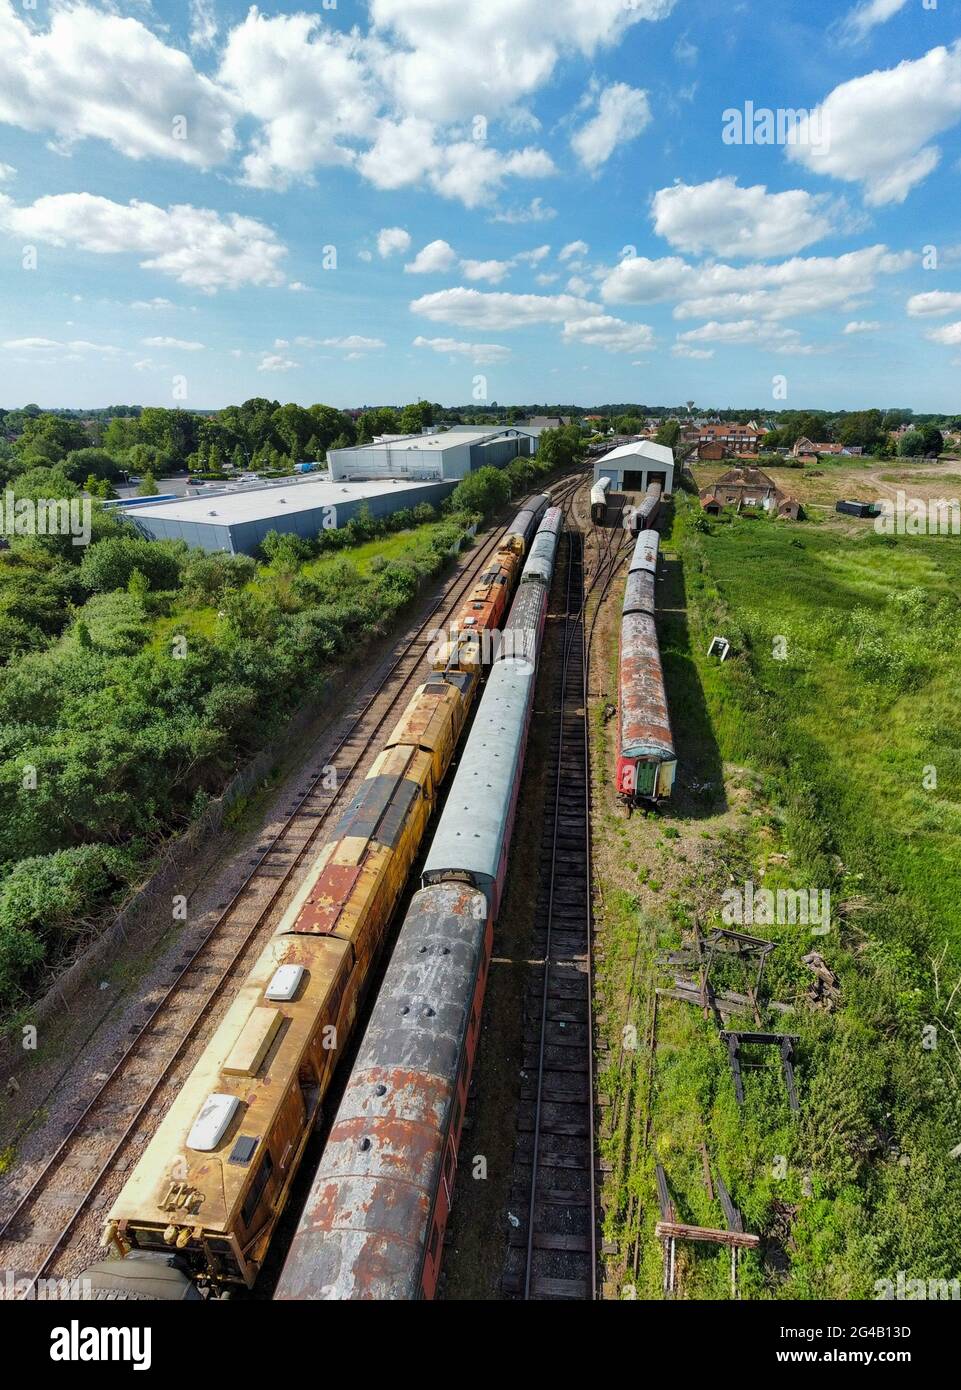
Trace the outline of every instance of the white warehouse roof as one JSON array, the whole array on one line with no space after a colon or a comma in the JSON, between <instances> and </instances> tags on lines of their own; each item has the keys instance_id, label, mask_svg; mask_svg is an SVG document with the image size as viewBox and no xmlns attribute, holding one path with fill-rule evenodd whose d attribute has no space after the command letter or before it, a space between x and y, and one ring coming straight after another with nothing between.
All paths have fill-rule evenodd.
<instances>
[{"instance_id":1,"label":"white warehouse roof","mask_svg":"<svg viewBox=\"0 0 961 1390\"><path fill-rule=\"evenodd\" d=\"M658 464L674 466L674 452L670 447L657 444L648 440L638 440L621 445L606 453L601 457L600 462L606 465L610 460L641 456Z\"/></svg>"},{"instance_id":2,"label":"white warehouse roof","mask_svg":"<svg viewBox=\"0 0 961 1390\"><path fill-rule=\"evenodd\" d=\"M298 512L334 507L343 502L417 491L423 493L425 483L388 479L353 482L333 482L326 480L298 482L291 478L291 487L274 485L217 495L203 496L138 505L130 513L139 518L233 526L246 522L285 516Z\"/></svg>"}]
</instances>

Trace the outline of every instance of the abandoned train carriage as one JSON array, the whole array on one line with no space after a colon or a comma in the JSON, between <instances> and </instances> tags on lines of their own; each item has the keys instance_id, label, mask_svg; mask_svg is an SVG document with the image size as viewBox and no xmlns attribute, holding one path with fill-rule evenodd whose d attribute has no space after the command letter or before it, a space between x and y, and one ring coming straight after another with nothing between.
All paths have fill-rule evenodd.
<instances>
[{"instance_id":1,"label":"abandoned train carriage","mask_svg":"<svg viewBox=\"0 0 961 1390\"><path fill-rule=\"evenodd\" d=\"M193 1273L217 1283L254 1283L341 1051L351 1031L359 999L418 850L476 688L477 672L434 673L417 691L314 864L280 924L112 1208L105 1236L122 1249L177 1250Z\"/></svg>"},{"instance_id":2,"label":"abandoned train carriage","mask_svg":"<svg viewBox=\"0 0 961 1390\"><path fill-rule=\"evenodd\" d=\"M643 502L636 508L631 509L628 516L628 529L632 536L637 537L644 531L652 528L661 503L662 493L662 484L658 481L654 481L648 487Z\"/></svg>"},{"instance_id":3,"label":"abandoned train carriage","mask_svg":"<svg viewBox=\"0 0 961 1390\"><path fill-rule=\"evenodd\" d=\"M149 1143L109 1213L103 1240L122 1253L159 1254L218 1292L223 1285L254 1283L343 1048L393 912L423 839L443 780L479 685L477 662L457 664L465 649L457 644L443 671L436 671L417 689L358 791L304 877L304 882L177 1098ZM124 1284L145 1288L156 1283L156 1265ZM514 526L529 537L531 520L522 512ZM97 1279L102 1283L108 1262L99 1262Z\"/></svg>"},{"instance_id":4,"label":"abandoned train carriage","mask_svg":"<svg viewBox=\"0 0 961 1390\"><path fill-rule=\"evenodd\" d=\"M609 477L600 477L590 490L590 506L591 520L596 524L602 524L606 518L610 481Z\"/></svg>"},{"instance_id":5,"label":"abandoned train carriage","mask_svg":"<svg viewBox=\"0 0 961 1390\"><path fill-rule=\"evenodd\" d=\"M436 1289L457 1164L457 1152L479 1030L496 917L502 892L531 714L541 631L561 522L560 512L544 518L506 627L535 637L526 659L503 653L494 664L422 874L424 886L412 900L275 1294L278 1299L432 1299Z\"/></svg>"},{"instance_id":6,"label":"abandoned train carriage","mask_svg":"<svg viewBox=\"0 0 961 1390\"><path fill-rule=\"evenodd\" d=\"M615 785L620 796L631 802L642 800L657 802L670 796L677 766L655 620L655 587L659 538L654 530L641 531L634 548L625 587L619 661L618 750Z\"/></svg>"},{"instance_id":7,"label":"abandoned train carriage","mask_svg":"<svg viewBox=\"0 0 961 1390\"><path fill-rule=\"evenodd\" d=\"M536 495L515 518L497 550L453 619L448 638L439 645L432 663L435 669L444 670L453 662L456 649L460 649L461 663L480 662L482 666L490 665L494 649L491 643L482 639L472 644L470 639L479 634L491 633L500 628L522 569L524 559L541 518L550 499L545 495Z\"/></svg>"}]
</instances>

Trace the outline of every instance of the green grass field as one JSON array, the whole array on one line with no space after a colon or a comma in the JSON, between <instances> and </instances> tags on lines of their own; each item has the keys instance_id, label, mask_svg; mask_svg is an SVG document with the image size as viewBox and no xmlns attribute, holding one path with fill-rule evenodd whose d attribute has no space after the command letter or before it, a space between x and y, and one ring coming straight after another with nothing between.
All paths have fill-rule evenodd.
<instances>
[{"instance_id":1,"label":"green grass field","mask_svg":"<svg viewBox=\"0 0 961 1390\"><path fill-rule=\"evenodd\" d=\"M660 617L661 643L676 738L695 775L706 746L723 762L725 796L745 796L735 827L715 836L713 872L692 875L655 911L622 894L606 904L614 960L637 956L641 971L655 978L654 949L677 946L696 915L703 928L721 925L721 893L733 883L831 891L831 930L822 937L802 923L743 927L775 942L762 997L793 1004L790 1014L765 1013L763 1029L798 1034L799 1115L788 1110L776 1054L758 1054L760 1069L745 1073L746 1104L739 1109L716 1024L688 1005L669 1001L659 1010L653 1096L647 1094L645 1051L621 1063L638 1113L651 1115L651 1146L630 1140L619 1211L628 1211L632 1192L643 1210L639 1296L660 1296L661 1255L651 1233L656 1214L653 1162L664 1162L685 1221L717 1226L720 1209L708 1201L701 1169L702 1140L753 1231L765 1236L768 1254L742 1256L740 1296L814 1299L875 1297L875 1280L897 1276L949 1279L961 1275L961 1161L950 1154L961 1139L958 1025L961 971L961 720L959 692L961 549L956 538L883 539L758 518L716 523L702 533L695 501L678 496L672 534L663 546L679 608ZM728 1251L679 1246L681 1284L685 1298L730 1297ZM840 979L840 1002L833 1012L806 1002L811 976L800 958L816 949ZM722 665L705 655L715 633L732 642L732 657ZM732 965L714 985L743 990ZM727 1027L757 1028L746 1014ZM622 1118L611 1152L625 1145Z\"/></svg>"}]
</instances>

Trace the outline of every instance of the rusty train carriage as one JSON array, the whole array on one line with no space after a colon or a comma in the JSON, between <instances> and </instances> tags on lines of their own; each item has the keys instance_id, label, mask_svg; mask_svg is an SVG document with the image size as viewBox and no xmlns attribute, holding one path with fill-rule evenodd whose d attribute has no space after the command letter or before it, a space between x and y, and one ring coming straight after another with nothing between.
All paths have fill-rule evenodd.
<instances>
[{"instance_id":1,"label":"rusty train carriage","mask_svg":"<svg viewBox=\"0 0 961 1390\"><path fill-rule=\"evenodd\" d=\"M521 575L525 557L550 500L545 494L533 498L514 520L495 554L451 623L451 637L441 646L433 664L435 669L444 670L451 664L458 647L464 650L464 640L477 634L492 633L501 627L516 584ZM480 639L474 647L465 649L485 666L490 665L494 655L494 646Z\"/></svg>"},{"instance_id":2,"label":"rusty train carriage","mask_svg":"<svg viewBox=\"0 0 961 1390\"><path fill-rule=\"evenodd\" d=\"M641 531L634 548L625 587L619 660L618 751L616 778L617 792L628 801L660 801L671 795L676 769L676 759L655 622L655 585L659 539L657 531Z\"/></svg>"},{"instance_id":3,"label":"rusty train carriage","mask_svg":"<svg viewBox=\"0 0 961 1390\"><path fill-rule=\"evenodd\" d=\"M175 1252L191 1273L214 1286L255 1282L312 1130L316 1126L338 1057L355 1021L358 1004L421 843L480 681L480 623L474 623L469 637L456 637L443 663L414 694L325 845L316 856L281 921L181 1091L155 1133L109 1213L103 1239L124 1254L131 1250ZM499 556L497 575L519 573L522 556L549 499L538 496L515 519ZM486 625L500 608L489 602L479 614ZM509 589L488 574L489 585L506 599Z\"/></svg>"},{"instance_id":4,"label":"rusty train carriage","mask_svg":"<svg viewBox=\"0 0 961 1390\"><path fill-rule=\"evenodd\" d=\"M640 505L629 512L628 521L628 529L633 537L637 537L646 530L652 529L662 498L662 485L658 480L648 486L645 496Z\"/></svg>"},{"instance_id":5,"label":"rusty train carriage","mask_svg":"<svg viewBox=\"0 0 961 1390\"><path fill-rule=\"evenodd\" d=\"M477 686L477 672L435 673L418 689L328 842L316 858L300 890L110 1212L106 1236L121 1248L177 1250L193 1272L219 1282L253 1285L333 1073L338 1053L352 1029L360 996L419 847Z\"/></svg>"},{"instance_id":6,"label":"rusty train carriage","mask_svg":"<svg viewBox=\"0 0 961 1390\"><path fill-rule=\"evenodd\" d=\"M537 663L562 514L548 511L531 546L520 589L505 627L523 638L497 656L423 869L423 887L412 900L316 1174L276 1292L277 1299L410 1299L434 1297L457 1168L457 1152L479 1031L493 939L493 926L501 897L532 709Z\"/></svg>"}]
</instances>

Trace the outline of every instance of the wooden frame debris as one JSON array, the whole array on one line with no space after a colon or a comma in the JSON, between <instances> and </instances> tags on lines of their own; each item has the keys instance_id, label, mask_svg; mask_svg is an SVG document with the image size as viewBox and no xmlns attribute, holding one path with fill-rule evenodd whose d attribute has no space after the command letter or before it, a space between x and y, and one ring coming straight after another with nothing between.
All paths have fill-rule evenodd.
<instances>
[{"instance_id":1,"label":"wooden frame debris","mask_svg":"<svg viewBox=\"0 0 961 1390\"><path fill-rule=\"evenodd\" d=\"M758 1249L761 1243L760 1236L744 1231L743 1217L733 1201L720 1175L716 1179L717 1192L724 1214L726 1229L696 1226L678 1221L664 1168L659 1162L655 1168L660 1216L655 1225L655 1236L662 1242L663 1258L663 1290L666 1297L674 1296L676 1283L676 1241L681 1240L726 1246L731 1250L731 1282L732 1298L737 1298L738 1253L742 1249ZM706 1147L702 1145L705 1179L710 1193L711 1189L710 1167Z\"/></svg>"},{"instance_id":2,"label":"wooden frame debris","mask_svg":"<svg viewBox=\"0 0 961 1390\"><path fill-rule=\"evenodd\" d=\"M790 1109L796 1113L800 1108L796 1089L793 1064L794 1045L798 1040L797 1035L727 1031L722 1030L719 1037L726 1044L735 1088L735 1094L739 1105L744 1105L744 1092L740 1049L743 1044L755 1044L775 1046L779 1048L783 1075Z\"/></svg>"}]
</instances>

